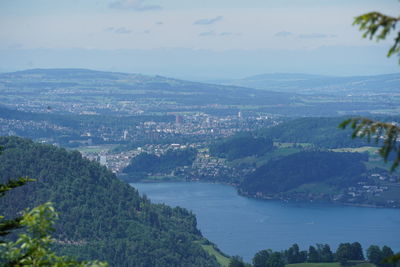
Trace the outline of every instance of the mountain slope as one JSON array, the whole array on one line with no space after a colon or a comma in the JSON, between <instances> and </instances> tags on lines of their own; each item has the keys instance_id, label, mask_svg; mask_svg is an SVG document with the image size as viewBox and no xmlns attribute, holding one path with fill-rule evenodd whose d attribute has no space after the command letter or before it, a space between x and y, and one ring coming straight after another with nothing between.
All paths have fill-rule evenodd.
<instances>
[{"instance_id":1,"label":"mountain slope","mask_svg":"<svg viewBox=\"0 0 400 267\"><path fill-rule=\"evenodd\" d=\"M244 179L239 188L243 193L251 195L262 194L271 196L282 193L286 193L291 190L299 188L302 185L316 183L327 183L331 186L345 187L356 183L363 179L362 176L366 169L362 162L368 160L368 156L358 153L341 153L316 151L310 152L301 152L284 157L279 159L273 160L258 168Z\"/></svg>"},{"instance_id":2,"label":"mountain slope","mask_svg":"<svg viewBox=\"0 0 400 267\"><path fill-rule=\"evenodd\" d=\"M340 123L346 119L346 117L320 118L309 117L307 118L301 118L292 120L288 120L276 126L262 129L256 132L256 135L270 138L277 142L300 143L308 143L318 147L327 148L356 147L370 145L374 145L374 143L369 143L361 139L352 139L351 136L352 130L348 129L343 130L338 127Z\"/></svg>"},{"instance_id":3,"label":"mountain slope","mask_svg":"<svg viewBox=\"0 0 400 267\"><path fill-rule=\"evenodd\" d=\"M215 258L209 256L196 241L204 240L196 226L196 219L194 215L184 209L152 204L146 197L140 197L137 190L121 182L110 171L96 163L83 159L79 152L71 152L52 146L37 144L25 139L14 137L0 137L0 146L5 147L0 159L0 171L2 182L8 179L26 175L38 181L16 189L0 201L0 214L11 216L26 208L30 208L51 200L60 214L60 218L56 225L55 237L59 248L67 253L75 255L82 259L97 259L109 262L111 266L218 266Z\"/></svg>"}]
</instances>

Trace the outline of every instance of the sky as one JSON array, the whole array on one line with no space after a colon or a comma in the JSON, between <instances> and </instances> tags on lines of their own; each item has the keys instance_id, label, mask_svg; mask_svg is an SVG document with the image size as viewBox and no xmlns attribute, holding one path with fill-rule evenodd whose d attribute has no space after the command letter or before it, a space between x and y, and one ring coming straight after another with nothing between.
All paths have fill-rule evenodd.
<instances>
[{"instance_id":1,"label":"sky","mask_svg":"<svg viewBox=\"0 0 400 267\"><path fill-rule=\"evenodd\" d=\"M198 80L226 78L240 78L256 74L282 72L333 75L366 75L399 72L398 58L385 58L393 37L379 43L363 38L357 27L352 25L355 16L371 11L378 11L397 16L400 9L400 2L396 0L0 0L0 72L37 68L87 68L99 70L142 73Z\"/></svg>"}]
</instances>

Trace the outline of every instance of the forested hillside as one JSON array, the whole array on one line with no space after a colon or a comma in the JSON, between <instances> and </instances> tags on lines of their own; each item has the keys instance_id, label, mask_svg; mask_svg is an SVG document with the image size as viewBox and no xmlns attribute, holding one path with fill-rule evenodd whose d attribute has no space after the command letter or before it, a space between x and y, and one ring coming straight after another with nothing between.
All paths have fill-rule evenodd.
<instances>
[{"instance_id":1,"label":"forested hillside","mask_svg":"<svg viewBox=\"0 0 400 267\"><path fill-rule=\"evenodd\" d=\"M257 169L246 178L238 188L244 193L252 195L258 194L274 196L275 194L284 193L306 184L321 183L325 183L331 187L342 188L353 185L362 180L362 174L367 170L362 162L368 160L368 155L357 153L343 153L310 151L312 152L302 152L293 154L279 159L273 160L262 166Z\"/></svg>"},{"instance_id":2,"label":"forested hillside","mask_svg":"<svg viewBox=\"0 0 400 267\"><path fill-rule=\"evenodd\" d=\"M131 162L124 170L125 173L144 173L167 172L172 172L175 168L185 166L191 166L191 165L196 157L197 151L198 150L191 148L187 149L169 150L164 154L159 156L153 154L141 153L137 157L133 158Z\"/></svg>"},{"instance_id":3,"label":"forested hillside","mask_svg":"<svg viewBox=\"0 0 400 267\"><path fill-rule=\"evenodd\" d=\"M339 124L345 119L344 117L326 118L317 118L309 117L307 118L302 118L293 120L289 120L277 126L263 129L257 132L258 135L273 139L275 141L279 142L302 143L307 143L312 144L318 147L327 148L357 147L369 144L365 140L351 139L351 130L342 130L338 128Z\"/></svg>"},{"instance_id":4,"label":"forested hillside","mask_svg":"<svg viewBox=\"0 0 400 267\"><path fill-rule=\"evenodd\" d=\"M264 154L272 150L273 146L272 140L267 138L255 138L251 136L242 136L238 135L230 138L225 139L215 143L210 146L210 154L217 157L227 158L228 160L232 160L240 158L254 155L259 156Z\"/></svg>"},{"instance_id":5,"label":"forested hillside","mask_svg":"<svg viewBox=\"0 0 400 267\"><path fill-rule=\"evenodd\" d=\"M5 214L11 217L16 215L19 211L34 207L47 201L52 201L60 214L60 218L56 224L55 235L57 247L65 253L77 256L81 259L96 259L109 262L110 266L218 266L215 258L211 257L201 248L200 243L204 240L196 226L196 217L185 209L152 204L146 197L140 197L137 190L121 182L110 171L96 163L82 158L79 152L71 152L52 146L38 144L28 140L15 137L0 137L0 145L5 149L0 156L0 170L2 182L14 177L27 176L38 180L27 185L17 189L2 199L0 203L0 214Z\"/></svg>"}]
</instances>

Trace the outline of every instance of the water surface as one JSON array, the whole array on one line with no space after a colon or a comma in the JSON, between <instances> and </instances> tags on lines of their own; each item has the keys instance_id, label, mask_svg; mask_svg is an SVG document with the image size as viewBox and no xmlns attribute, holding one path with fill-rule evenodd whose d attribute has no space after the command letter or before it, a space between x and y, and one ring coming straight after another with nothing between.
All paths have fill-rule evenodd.
<instances>
[{"instance_id":1,"label":"water surface","mask_svg":"<svg viewBox=\"0 0 400 267\"><path fill-rule=\"evenodd\" d=\"M258 250L270 248L276 250L286 249L297 242L301 249L308 249L309 245L313 245L317 243L328 243L334 251L341 242L360 242L365 250L370 244L388 245L396 251L400 250L400 210L392 209L373 208L342 206L325 204L300 204L252 199L239 196L234 188L227 185L191 182L186 183L176 182L172 183L139 183L131 184L142 194L146 194L153 203L164 203L171 206L179 206L189 209L196 214L199 228L204 236L216 244L224 252L230 255L239 255L249 261Z\"/></svg>"}]
</instances>

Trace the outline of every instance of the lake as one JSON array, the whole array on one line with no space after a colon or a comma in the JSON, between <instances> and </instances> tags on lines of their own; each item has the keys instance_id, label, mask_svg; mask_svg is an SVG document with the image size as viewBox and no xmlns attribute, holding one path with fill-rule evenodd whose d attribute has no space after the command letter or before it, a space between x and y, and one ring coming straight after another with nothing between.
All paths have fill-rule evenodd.
<instances>
[{"instance_id":1,"label":"lake","mask_svg":"<svg viewBox=\"0 0 400 267\"><path fill-rule=\"evenodd\" d=\"M164 203L171 206L181 206L194 212L197 217L198 227L204 236L214 243L224 252L230 255L239 255L249 262L257 251L264 249L282 250L288 248L296 242L302 250L308 250L309 246L318 243L326 243L330 245L332 250L336 250L339 243L359 241L365 250L370 244L388 245L395 251L400 250L400 210L391 209L356 207L325 204L303 204L251 199L238 195L235 188L227 185L193 182L173 182L171 183L135 183L131 185L138 189L141 194L146 194L153 203Z\"/></svg>"}]
</instances>

